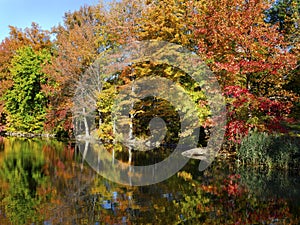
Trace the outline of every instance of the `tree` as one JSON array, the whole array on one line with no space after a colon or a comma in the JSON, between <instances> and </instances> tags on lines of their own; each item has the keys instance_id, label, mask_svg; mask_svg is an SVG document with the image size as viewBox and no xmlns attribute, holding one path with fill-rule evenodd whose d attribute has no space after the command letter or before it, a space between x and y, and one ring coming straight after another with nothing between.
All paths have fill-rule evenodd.
<instances>
[{"instance_id":1,"label":"tree","mask_svg":"<svg viewBox=\"0 0 300 225\"><path fill-rule=\"evenodd\" d=\"M30 47L25 47L18 50L12 61L11 71L13 82L13 86L4 94L5 104L5 111L7 115L8 129L10 131L33 132L42 132L45 119L45 112L47 104L47 99L45 95L42 91L42 85L47 82L47 78L46 74L42 72L42 67L50 61L50 54L47 50L43 50L36 52Z\"/></svg>"},{"instance_id":2,"label":"tree","mask_svg":"<svg viewBox=\"0 0 300 225\"><path fill-rule=\"evenodd\" d=\"M200 1L195 4L195 25L194 30L198 43L198 52L206 61L210 67L216 74L221 85L225 89L228 87L236 87L240 90L244 90L253 96L247 99L246 103L259 106L255 102L265 101L264 98L277 102L283 101L287 102L293 100L293 93L284 90L283 87L287 82L284 75L296 67L296 58L294 53L289 51L289 43L284 40L276 25L271 25L266 23L264 13L270 6L267 1L262 0L254 1L248 1L238 0L234 1L217 0L208 2ZM237 133L231 135L239 134L240 138L247 133L249 125L257 126L252 112L250 107L235 108L235 113L240 115L231 119L229 116L229 124L233 123L240 129L230 130ZM259 120L262 121L267 112L267 110L258 115ZM232 100L228 99L229 107L231 107ZM241 107L246 102L239 102ZM244 119L240 120L235 120L236 117ZM238 97L235 94L228 97ZM242 129L244 132L240 133Z\"/></svg>"},{"instance_id":3,"label":"tree","mask_svg":"<svg viewBox=\"0 0 300 225\"><path fill-rule=\"evenodd\" d=\"M193 24L194 22L192 18L193 14L192 13L194 9L194 5L192 1L182 0L177 1L173 0L164 0L162 1L146 1L146 6L142 12L142 16L139 20L139 27L136 29L140 40L151 40L149 39L161 40L182 45L194 51L196 46L195 38L194 33L192 30Z\"/></svg>"},{"instance_id":4,"label":"tree","mask_svg":"<svg viewBox=\"0 0 300 225\"><path fill-rule=\"evenodd\" d=\"M84 72L93 62L99 53L107 48L105 32L103 29L104 19L101 13L103 10L100 5L98 6L90 6L82 7L77 11L70 13L66 13L64 19L64 24L54 28L52 33L56 34L56 38L54 42L55 50L52 60L52 64L48 66L45 70L48 74L51 74L51 78L55 84L55 87L49 87L48 91L53 93L47 113L47 118L46 125L47 129L56 132L66 132L71 136L72 128L72 117L71 112L73 95L81 76Z\"/></svg>"},{"instance_id":5,"label":"tree","mask_svg":"<svg viewBox=\"0 0 300 225\"><path fill-rule=\"evenodd\" d=\"M282 88L289 82L285 75L293 70L296 66L296 54L290 50L290 44L279 31L278 26L266 23L264 12L271 7L269 2L264 0L252 1L237 0L233 1L218 0L210 1L179 1L165 0L163 1L135 1L129 5L124 2L118 3L118 8L112 16L114 20L113 24L117 24L118 36L125 40L147 40L152 39L178 43L196 52L201 56L217 76L222 88L233 87L244 89L251 95L252 107L259 106L259 100L266 103L267 99L274 101L274 105L278 101L287 101L284 107L291 107L289 103L294 100L295 94ZM261 113L252 114L250 108L246 106L236 111L239 115L234 118L239 118L240 123L232 117L228 120L247 131L251 124L257 127L257 121L263 122L261 129L272 129L263 118L269 117L264 110L254 109ZM280 118L285 118L289 112L288 108L282 112ZM243 102L230 107L236 108L236 105L243 105ZM228 98L229 106L233 100ZM144 10L138 7L144 4ZM123 22L118 22L118 18L121 18ZM138 12L134 17L132 12Z\"/></svg>"},{"instance_id":6,"label":"tree","mask_svg":"<svg viewBox=\"0 0 300 225\"><path fill-rule=\"evenodd\" d=\"M279 31L283 33L288 40L293 41L290 39L294 39L299 41L299 28L298 28L300 20L300 4L299 0L276 0L269 9L266 10L265 13L266 16L265 21L272 24L276 24L280 25L278 27Z\"/></svg>"},{"instance_id":7,"label":"tree","mask_svg":"<svg viewBox=\"0 0 300 225\"><path fill-rule=\"evenodd\" d=\"M13 26L9 26L10 29L9 36L2 41L0 45L0 77L1 81L10 78L10 70L9 70L12 58L13 58L19 48L26 46L31 46L35 50L48 49L50 50L52 46L52 43L50 39L50 32L46 30L42 30L38 24L33 22L30 28L26 28L23 30Z\"/></svg>"},{"instance_id":8,"label":"tree","mask_svg":"<svg viewBox=\"0 0 300 225\"><path fill-rule=\"evenodd\" d=\"M245 88L238 86L226 86L224 90L224 94L227 99L228 118L227 131L226 135L227 135L228 140L236 143L240 143L242 138L247 135L250 129L256 128L260 131L265 131L265 130L277 132L286 132L286 128L282 124L285 122L289 122L291 121L288 116L291 111L292 103L288 101L286 102L274 99L272 100L266 97L258 97ZM251 116L249 116L249 112L251 112Z\"/></svg>"},{"instance_id":9,"label":"tree","mask_svg":"<svg viewBox=\"0 0 300 225\"><path fill-rule=\"evenodd\" d=\"M145 6L145 0L124 0L122 1L113 1L110 5L109 10L105 11L106 25L106 32L109 37L111 41L111 47L121 45L119 44L129 43L138 39L138 32L140 28L140 24L139 20L142 16L142 12Z\"/></svg>"},{"instance_id":10,"label":"tree","mask_svg":"<svg viewBox=\"0 0 300 225\"><path fill-rule=\"evenodd\" d=\"M246 88L254 93L271 96L275 94L280 94L280 88L285 79L279 79L284 71L288 71L294 67L296 62L294 55L288 52L288 43L285 42L275 26L271 26L264 22L264 11L268 6L264 0L246 2L241 0L228 2L229 1L218 0L207 3L199 2L196 7L198 13L195 14L196 23L195 30L198 41L199 52L207 61L213 70L218 75L222 86L229 85L239 85ZM279 87L275 89L273 85Z\"/></svg>"},{"instance_id":11,"label":"tree","mask_svg":"<svg viewBox=\"0 0 300 225\"><path fill-rule=\"evenodd\" d=\"M286 41L289 43L290 51L297 55L297 67L292 71L286 75L288 82L284 87L287 90L293 91L295 93L299 96L300 94L300 81L298 77L300 70L300 43L299 39L300 35L300 31L299 27L300 21L300 4L299 0L276 0L272 5L265 13L266 17L265 19L267 23L274 24L279 24L278 30L284 35ZM299 110L299 99L298 101L298 107L295 107L295 112Z\"/></svg>"},{"instance_id":12,"label":"tree","mask_svg":"<svg viewBox=\"0 0 300 225\"><path fill-rule=\"evenodd\" d=\"M46 30L42 30L39 25L33 22L30 28L27 28L23 30L16 27L10 26L10 32L9 36L2 41L0 45L0 97L13 85L13 81L10 69L11 68L12 60L16 54L17 50L25 46L30 46L36 51L43 49L47 49L50 51L52 47L52 43L50 39L50 32ZM5 122L5 114L3 110L4 105L4 101L0 99L0 117L4 124Z\"/></svg>"}]
</instances>

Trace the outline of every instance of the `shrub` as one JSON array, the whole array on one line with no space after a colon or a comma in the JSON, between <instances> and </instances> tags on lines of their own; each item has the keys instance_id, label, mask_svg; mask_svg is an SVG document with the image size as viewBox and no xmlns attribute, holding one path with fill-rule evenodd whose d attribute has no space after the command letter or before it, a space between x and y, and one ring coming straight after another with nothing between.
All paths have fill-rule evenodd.
<instances>
[{"instance_id":1,"label":"shrub","mask_svg":"<svg viewBox=\"0 0 300 225\"><path fill-rule=\"evenodd\" d=\"M265 132L259 132L255 130L249 133L242 141L240 146L237 150L237 154L238 160L242 165L250 165L262 167L275 168L286 169L295 167L299 166L300 156L300 146L298 138L283 135L275 134L271 135Z\"/></svg>"}]
</instances>

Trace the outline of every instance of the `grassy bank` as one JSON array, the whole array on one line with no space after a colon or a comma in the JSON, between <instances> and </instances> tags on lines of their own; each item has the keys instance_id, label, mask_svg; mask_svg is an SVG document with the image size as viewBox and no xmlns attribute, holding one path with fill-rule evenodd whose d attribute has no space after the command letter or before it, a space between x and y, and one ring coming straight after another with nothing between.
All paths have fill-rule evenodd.
<instances>
[{"instance_id":1,"label":"grassy bank","mask_svg":"<svg viewBox=\"0 0 300 225\"><path fill-rule=\"evenodd\" d=\"M270 134L263 132L253 131L246 137L243 140L240 147L238 148L236 153L237 159L238 164L242 166L249 165L255 167L261 167L271 169L300 169L300 137L288 135Z\"/></svg>"}]
</instances>

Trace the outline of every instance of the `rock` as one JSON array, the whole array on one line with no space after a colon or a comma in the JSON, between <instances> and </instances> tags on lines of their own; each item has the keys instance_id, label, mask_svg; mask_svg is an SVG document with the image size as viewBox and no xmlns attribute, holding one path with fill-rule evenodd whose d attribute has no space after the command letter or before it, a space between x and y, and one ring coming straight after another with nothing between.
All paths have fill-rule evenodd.
<instances>
[{"instance_id":1,"label":"rock","mask_svg":"<svg viewBox=\"0 0 300 225\"><path fill-rule=\"evenodd\" d=\"M186 157L196 159L203 160L207 161L207 157L209 153L209 149L207 148L193 148L195 149L191 149L183 152L182 155Z\"/></svg>"}]
</instances>

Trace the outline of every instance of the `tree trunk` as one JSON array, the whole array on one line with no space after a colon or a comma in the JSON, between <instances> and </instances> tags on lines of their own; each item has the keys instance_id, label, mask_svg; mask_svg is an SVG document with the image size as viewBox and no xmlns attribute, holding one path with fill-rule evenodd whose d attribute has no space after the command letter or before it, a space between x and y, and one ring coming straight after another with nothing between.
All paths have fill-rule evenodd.
<instances>
[{"instance_id":1,"label":"tree trunk","mask_svg":"<svg viewBox=\"0 0 300 225\"><path fill-rule=\"evenodd\" d=\"M84 121L85 129L85 136L88 137L90 136L89 132L89 128L86 116L86 110L84 107L83 110Z\"/></svg>"},{"instance_id":2,"label":"tree trunk","mask_svg":"<svg viewBox=\"0 0 300 225\"><path fill-rule=\"evenodd\" d=\"M131 109L129 115L130 119L129 126L129 140L130 144L133 144L132 142L134 138L133 135L133 125L134 113L132 112L133 110L134 105L134 101L132 101L131 104ZM128 163L130 165L132 161L132 145L130 145L128 148L128 152L129 156ZM131 90L133 96L135 93L135 91L134 80L132 83L132 86Z\"/></svg>"}]
</instances>

